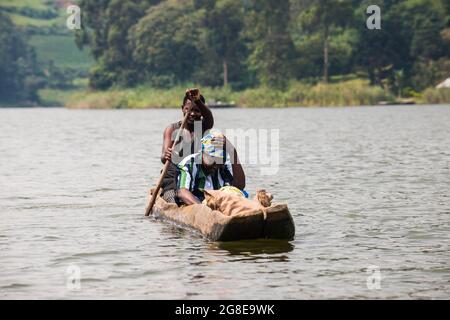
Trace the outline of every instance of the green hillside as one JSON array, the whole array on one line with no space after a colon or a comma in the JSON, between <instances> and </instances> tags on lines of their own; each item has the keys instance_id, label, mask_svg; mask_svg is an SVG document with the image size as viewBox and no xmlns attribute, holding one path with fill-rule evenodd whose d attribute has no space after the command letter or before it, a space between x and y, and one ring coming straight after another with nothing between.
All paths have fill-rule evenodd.
<instances>
[{"instance_id":1,"label":"green hillside","mask_svg":"<svg viewBox=\"0 0 450 320\"><path fill-rule=\"evenodd\" d=\"M63 68L72 68L80 70L88 70L92 64L92 60L85 51L80 51L74 43L73 36L69 35L36 35L31 38L30 43L35 47L37 55L39 61L44 61L53 60L56 66Z\"/></svg>"},{"instance_id":2,"label":"green hillside","mask_svg":"<svg viewBox=\"0 0 450 320\"><path fill-rule=\"evenodd\" d=\"M93 63L93 60L86 51L80 51L75 44L73 31L67 29L66 24L67 14L65 10L65 1L45 0L0 0L0 10L7 14L16 25L23 27L28 35L30 44L35 48L38 60L41 64L46 64L50 61L53 61L56 67L64 69L68 68L77 70L87 72Z\"/></svg>"},{"instance_id":3,"label":"green hillside","mask_svg":"<svg viewBox=\"0 0 450 320\"><path fill-rule=\"evenodd\" d=\"M49 8L49 3L55 2L53 1L33 0L1 0L0 4L1 4L2 7L12 7L21 8L25 7L35 9L41 10L45 10Z\"/></svg>"},{"instance_id":4,"label":"green hillside","mask_svg":"<svg viewBox=\"0 0 450 320\"><path fill-rule=\"evenodd\" d=\"M66 25L67 14L66 6L77 1L55 0L0 0L0 12L8 16L12 21L24 34L27 44L33 48L36 54L36 63L43 72L38 80L31 78L32 86L38 86L34 100L40 105L49 106L60 106L66 104L68 95L87 87L87 79L88 73L94 62L86 50L80 51L75 44L74 31L68 29ZM12 102L4 96L0 98L0 105L15 105L19 106L26 105L27 101Z\"/></svg>"}]
</instances>

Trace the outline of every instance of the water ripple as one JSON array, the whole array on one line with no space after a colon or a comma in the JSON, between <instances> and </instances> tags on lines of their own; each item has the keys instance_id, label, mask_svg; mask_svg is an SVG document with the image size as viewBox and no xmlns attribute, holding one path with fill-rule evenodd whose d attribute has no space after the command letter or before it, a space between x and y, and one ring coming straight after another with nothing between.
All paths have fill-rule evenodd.
<instances>
[{"instance_id":1,"label":"water ripple","mask_svg":"<svg viewBox=\"0 0 450 320\"><path fill-rule=\"evenodd\" d=\"M296 224L296 238L292 242L263 240L222 243L208 242L200 235L171 224L142 217L147 189L158 177L161 166L159 159L163 126L180 118L179 110L120 110L0 109L0 206L1 298L42 298L235 299L359 299L450 299L450 213L448 204L450 185L450 106L409 106L405 107L355 108L256 109L214 110L217 128L272 128L280 130L280 164L277 176L262 176L257 165L245 165L249 192L264 186L275 195L275 200L288 203ZM66 285L70 270L80 270L82 291L70 292ZM381 277L380 290L368 290L369 267L378 267ZM244 150L239 150L241 158L249 157Z\"/></svg>"}]
</instances>

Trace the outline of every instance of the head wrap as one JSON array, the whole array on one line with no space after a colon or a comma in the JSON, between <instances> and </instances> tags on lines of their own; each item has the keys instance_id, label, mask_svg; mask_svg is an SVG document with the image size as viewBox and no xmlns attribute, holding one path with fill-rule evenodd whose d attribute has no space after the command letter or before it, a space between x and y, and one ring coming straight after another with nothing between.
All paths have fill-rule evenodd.
<instances>
[{"instance_id":1,"label":"head wrap","mask_svg":"<svg viewBox=\"0 0 450 320\"><path fill-rule=\"evenodd\" d=\"M223 135L220 131L214 130L212 130L201 139L202 147L202 152L214 158L221 158L223 159L225 154L224 145L225 139Z\"/></svg>"}]
</instances>

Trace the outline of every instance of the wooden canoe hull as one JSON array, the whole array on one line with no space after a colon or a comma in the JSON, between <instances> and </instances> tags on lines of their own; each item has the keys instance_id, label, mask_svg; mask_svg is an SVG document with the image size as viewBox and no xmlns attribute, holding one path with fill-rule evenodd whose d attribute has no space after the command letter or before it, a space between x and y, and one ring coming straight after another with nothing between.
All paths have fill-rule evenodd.
<instances>
[{"instance_id":1,"label":"wooden canoe hull","mask_svg":"<svg viewBox=\"0 0 450 320\"><path fill-rule=\"evenodd\" d=\"M165 220L169 220L182 227L193 229L212 241L232 241L263 238L293 240L295 233L295 226L287 205L283 204L274 205L267 209L267 214L265 219L263 212L258 211L253 214L243 216L237 215L231 216L227 216L202 204L179 207L176 204L168 203L158 196L153 211L154 218Z\"/></svg>"}]
</instances>

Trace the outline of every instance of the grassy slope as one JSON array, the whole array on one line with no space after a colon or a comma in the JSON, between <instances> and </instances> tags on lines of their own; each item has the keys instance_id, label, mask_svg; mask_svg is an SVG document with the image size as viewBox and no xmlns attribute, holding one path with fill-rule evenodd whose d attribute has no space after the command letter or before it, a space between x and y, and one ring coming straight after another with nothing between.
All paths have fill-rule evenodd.
<instances>
[{"instance_id":1,"label":"grassy slope","mask_svg":"<svg viewBox=\"0 0 450 320\"><path fill-rule=\"evenodd\" d=\"M37 53L37 57L40 62L45 62L51 60L53 60L56 66L63 68L72 68L82 70L88 70L93 62L91 57L89 57L86 51L81 51L77 48L71 35L36 35L31 38L30 42L35 48Z\"/></svg>"},{"instance_id":2,"label":"grassy slope","mask_svg":"<svg viewBox=\"0 0 450 320\"><path fill-rule=\"evenodd\" d=\"M35 48L37 56L38 62L43 65L47 65L49 61L53 61L56 67L64 69L65 68L76 69L82 71L88 71L93 64L93 60L86 51L80 51L75 44L73 31L66 29L66 21L67 15L64 8L58 8L59 16L51 19L44 19L31 17L18 13L7 13L16 25L26 27L45 28L54 27L59 28L63 31L68 30L62 35L42 35L38 34L30 36L29 43ZM52 8L55 1L49 0L0 0L0 7L29 8L36 10L47 10ZM77 90L71 90L67 91L59 90L44 89L39 91L40 98L43 105L65 105L68 96ZM80 87L86 89L86 81L81 81Z\"/></svg>"},{"instance_id":3,"label":"grassy slope","mask_svg":"<svg viewBox=\"0 0 450 320\"><path fill-rule=\"evenodd\" d=\"M48 8L48 6L45 1L39 0L1 0L0 5L6 7L16 7L18 8L25 7L44 10Z\"/></svg>"},{"instance_id":4,"label":"grassy slope","mask_svg":"<svg viewBox=\"0 0 450 320\"><path fill-rule=\"evenodd\" d=\"M67 15L63 7L58 9L59 16L51 19L43 19L30 17L17 13L9 13L14 23L20 26L47 27L55 26L68 31L63 35L32 35L29 43L35 47L39 62L45 64L52 59L57 67L79 69L87 71L93 63L93 59L89 56L87 52L78 50L74 42L74 35L72 31L66 29L66 21ZM52 8L52 1L46 0L1 0L0 6L7 7L23 8L25 7L37 10L47 10Z\"/></svg>"},{"instance_id":5,"label":"grassy slope","mask_svg":"<svg viewBox=\"0 0 450 320\"><path fill-rule=\"evenodd\" d=\"M48 19L42 19L25 16L17 13L9 13L9 15L12 20L16 25L23 26L45 27L49 27L56 23L61 21L61 19L60 18Z\"/></svg>"}]
</instances>

